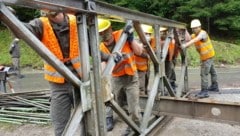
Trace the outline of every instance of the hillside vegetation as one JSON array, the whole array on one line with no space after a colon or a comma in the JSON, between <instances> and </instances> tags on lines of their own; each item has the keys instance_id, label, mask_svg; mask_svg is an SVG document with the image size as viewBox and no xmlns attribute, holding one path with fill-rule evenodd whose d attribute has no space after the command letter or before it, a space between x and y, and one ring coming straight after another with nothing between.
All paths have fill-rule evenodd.
<instances>
[{"instance_id":1,"label":"hillside vegetation","mask_svg":"<svg viewBox=\"0 0 240 136\"><path fill-rule=\"evenodd\" d=\"M29 66L33 68L40 68L43 66L43 62L42 60L35 51L31 49L31 47L27 45L24 41L20 40L20 43L19 43L21 51L21 67L29 67ZM10 32L6 29L0 29L0 61L0 65L4 65L9 66L11 65L11 57L9 53L9 48L12 41L12 37Z\"/></svg>"},{"instance_id":2,"label":"hillside vegetation","mask_svg":"<svg viewBox=\"0 0 240 136\"><path fill-rule=\"evenodd\" d=\"M237 65L239 61L240 63L240 53L239 55L240 49L240 45L216 41L213 41L214 46L216 53L215 62L218 66L220 64L224 64ZM43 61L42 60L35 51L32 50L30 46L27 45L24 41L20 41L21 51L21 66L24 67L30 67L34 68L41 69L43 65ZM0 64L10 66L11 64L11 57L9 53L8 54L9 46L11 43L12 37L10 32L6 29L0 29L0 56L1 54L0 60ZM196 51L194 46L188 48L188 61L190 66L198 66L199 64L199 56L197 52Z\"/></svg>"}]
</instances>

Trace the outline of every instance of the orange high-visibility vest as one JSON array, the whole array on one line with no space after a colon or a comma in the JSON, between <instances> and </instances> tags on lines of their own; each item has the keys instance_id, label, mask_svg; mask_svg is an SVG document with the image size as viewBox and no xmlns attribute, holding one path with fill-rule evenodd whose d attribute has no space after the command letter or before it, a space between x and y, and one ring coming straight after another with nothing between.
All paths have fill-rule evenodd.
<instances>
[{"instance_id":1,"label":"orange high-visibility vest","mask_svg":"<svg viewBox=\"0 0 240 136\"><path fill-rule=\"evenodd\" d=\"M79 76L81 76L81 68L80 59L79 55L80 55L78 44L78 37L76 21L76 17L72 15L68 15L69 19L70 35L70 49L69 58L63 58L63 55L59 44L56 36L50 23L48 18L46 17L41 17L40 20L42 21L43 27L43 35L41 40L46 47L59 59L63 62L63 63L70 60L75 70L78 72ZM46 62L44 62L44 66L45 72L44 78L49 81L57 83L64 83L65 81L64 77L59 73L50 65Z\"/></svg>"},{"instance_id":2,"label":"orange high-visibility vest","mask_svg":"<svg viewBox=\"0 0 240 136\"><path fill-rule=\"evenodd\" d=\"M170 41L168 49L168 53L166 57L166 60L171 61L178 56L179 52L179 48L176 46L175 41L174 39ZM163 40L160 41L162 47L164 44L165 40L161 41Z\"/></svg>"},{"instance_id":3,"label":"orange high-visibility vest","mask_svg":"<svg viewBox=\"0 0 240 136\"><path fill-rule=\"evenodd\" d=\"M134 75L136 72L136 66L134 56L134 54L129 43L129 42L126 41L121 51L121 52L123 55L123 60L115 65L115 66L112 72L112 76L117 77L125 75ZM118 41L123 31L121 30L120 30L112 33L113 37L114 37L115 41ZM111 53L108 49L103 42L100 45L100 50L104 52L104 53L111 54Z\"/></svg>"},{"instance_id":4,"label":"orange high-visibility vest","mask_svg":"<svg viewBox=\"0 0 240 136\"><path fill-rule=\"evenodd\" d=\"M179 50L177 46L176 48L175 41L176 40L171 40L170 44L169 42L168 54L166 59L169 61L172 61L174 57L175 58L178 56L179 52Z\"/></svg>"},{"instance_id":5,"label":"orange high-visibility vest","mask_svg":"<svg viewBox=\"0 0 240 136\"><path fill-rule=\"evenodd\" d=\"M147 58L142 57L137 55L135 55L135 59L137 70L143 71L147 71L149 67L149 59ZM155 49L154 50L155 47L155 43L154 38L151 38L150 43L151 46L154 51Z\"/></svg>"},{"instance_id":6,"label":"orange high-visibility vest","mask_svg":"<svg viewBox=\"0 0 240 136\"><path fill-rule=\"evenodd\" d=\"M209 36L207 36L207 40L205 41L198 41L194 43L197 51L198 51L200 55L200 59L203 61L213 57L215 54L215 53L211 40ZM196 35L194 34L192 34L192 39L196 37ZM204 32L206 31L202 30L200 31L204 31Z\"/></svg>"}]
</instances>

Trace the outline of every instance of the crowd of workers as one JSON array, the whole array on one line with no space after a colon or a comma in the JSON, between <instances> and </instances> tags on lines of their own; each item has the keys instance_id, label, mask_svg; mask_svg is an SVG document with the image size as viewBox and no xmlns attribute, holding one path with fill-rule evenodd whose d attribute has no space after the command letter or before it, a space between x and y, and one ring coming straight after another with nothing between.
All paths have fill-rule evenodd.
<instances>
[{"instance_id":1,"label":"crowd of workers","mask_svg":"<svg viewBox=\"0 0 240 136\"><path fill-rule=\"evenodd\" d=\"M101 54L102 63L106 63L111 56L113 56L116 64L113 69L112 74L112 92L118 104L122 106L127 103L128 107L126 112L137 125L140 125L141 117L139 103L139 95L146 95L149 93L148 86L150 67L150 61L149 56L141 42L134 37L133 29L131 26L127 26L121 30L113 31L110 21L105 19L98 19L98 26L101 42L99 46ZM42 17L33 19L29 23L25 23L25 26L58 58L81 80L81 71L80 54L78 48L78 38L76 18L74 15L67 14L60 12L56 12L44 10L42 13ZM192 37L188 36L187 42L179 46L176 46L174 38L171 39L165 63L165 72L172 88L176 90L176 77L174 68L176 63L176 59L181 49L183 50L194 43L200 56L201 62L201 91L195 96L199 98L204 98L208 97L208 91L218 91L217 75L214 66L213 59L215 53L210 39L206 31L202 30L200 21L196 19L191 22L191 27L193 31ZM79 89L70 83L49 64L45 61L44 65L45 73L45 79L49 81L51 92L50 108L50 113L56 136L60 136L62 134L71 114L71 109L73 106L73 98L72 89ZM147 40L153 49L156 48L155 41L153 37L153 30L152 26L142 24L142 29L145 34ZM105 108L107 112L106 114L107 130L111 131L114 125L113 117L113 113L110 107ZM128 37L122 48L118 53L112 52L122 33L126 33ZM160 34L161 48L162 48L168 33L168 29L161 27L160 30ZM211 86L208 88L208 74L211 73ZM130 133L131 129L127 128L123 135L127 135Z\"/></svg>"}]
</instances>

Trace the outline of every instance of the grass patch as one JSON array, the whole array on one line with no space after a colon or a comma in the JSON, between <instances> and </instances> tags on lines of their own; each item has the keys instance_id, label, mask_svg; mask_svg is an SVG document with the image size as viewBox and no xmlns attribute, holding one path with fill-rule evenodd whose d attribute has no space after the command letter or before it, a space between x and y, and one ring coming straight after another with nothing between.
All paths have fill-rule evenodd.
<instances>
[{"instance_id":1,"label":"grass patch","mask_svg":"<svg viewBox=\"0 0 240 136\"><path fill-rule=\"evenodd\" d=\"M27 67L29 66L35 68L40 68L43 66L43 62L41 58L39 56L31 47L27 45L24 41L20 40L20 43L19 41L21 55L20 62L21 67ZM11 43L13 39L13 37L10 32L6 29L2 29L4 30L0 30L0 56L1 54L0 60L0 64L7 65L5 66L9 66L12 64L11 57L9 53L9 48Z\"/></svg>"}]
</instances>

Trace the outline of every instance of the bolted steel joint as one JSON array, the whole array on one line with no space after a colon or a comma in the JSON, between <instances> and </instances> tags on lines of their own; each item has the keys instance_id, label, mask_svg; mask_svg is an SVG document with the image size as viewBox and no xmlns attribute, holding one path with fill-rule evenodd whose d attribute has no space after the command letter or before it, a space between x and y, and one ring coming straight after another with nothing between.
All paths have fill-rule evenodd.
<instances>
[{"instance_id":1,"label":"bolted steel joint","mask_svg":"<svg viewBox=\"0 0 240 136\"><path fill-rule=\"evenodd\" d=\"M96 5L95 2L87 0L85 1L86 5L86 10L93 11L97 10L96 9Z\"/></svg>"}]
</instances>

